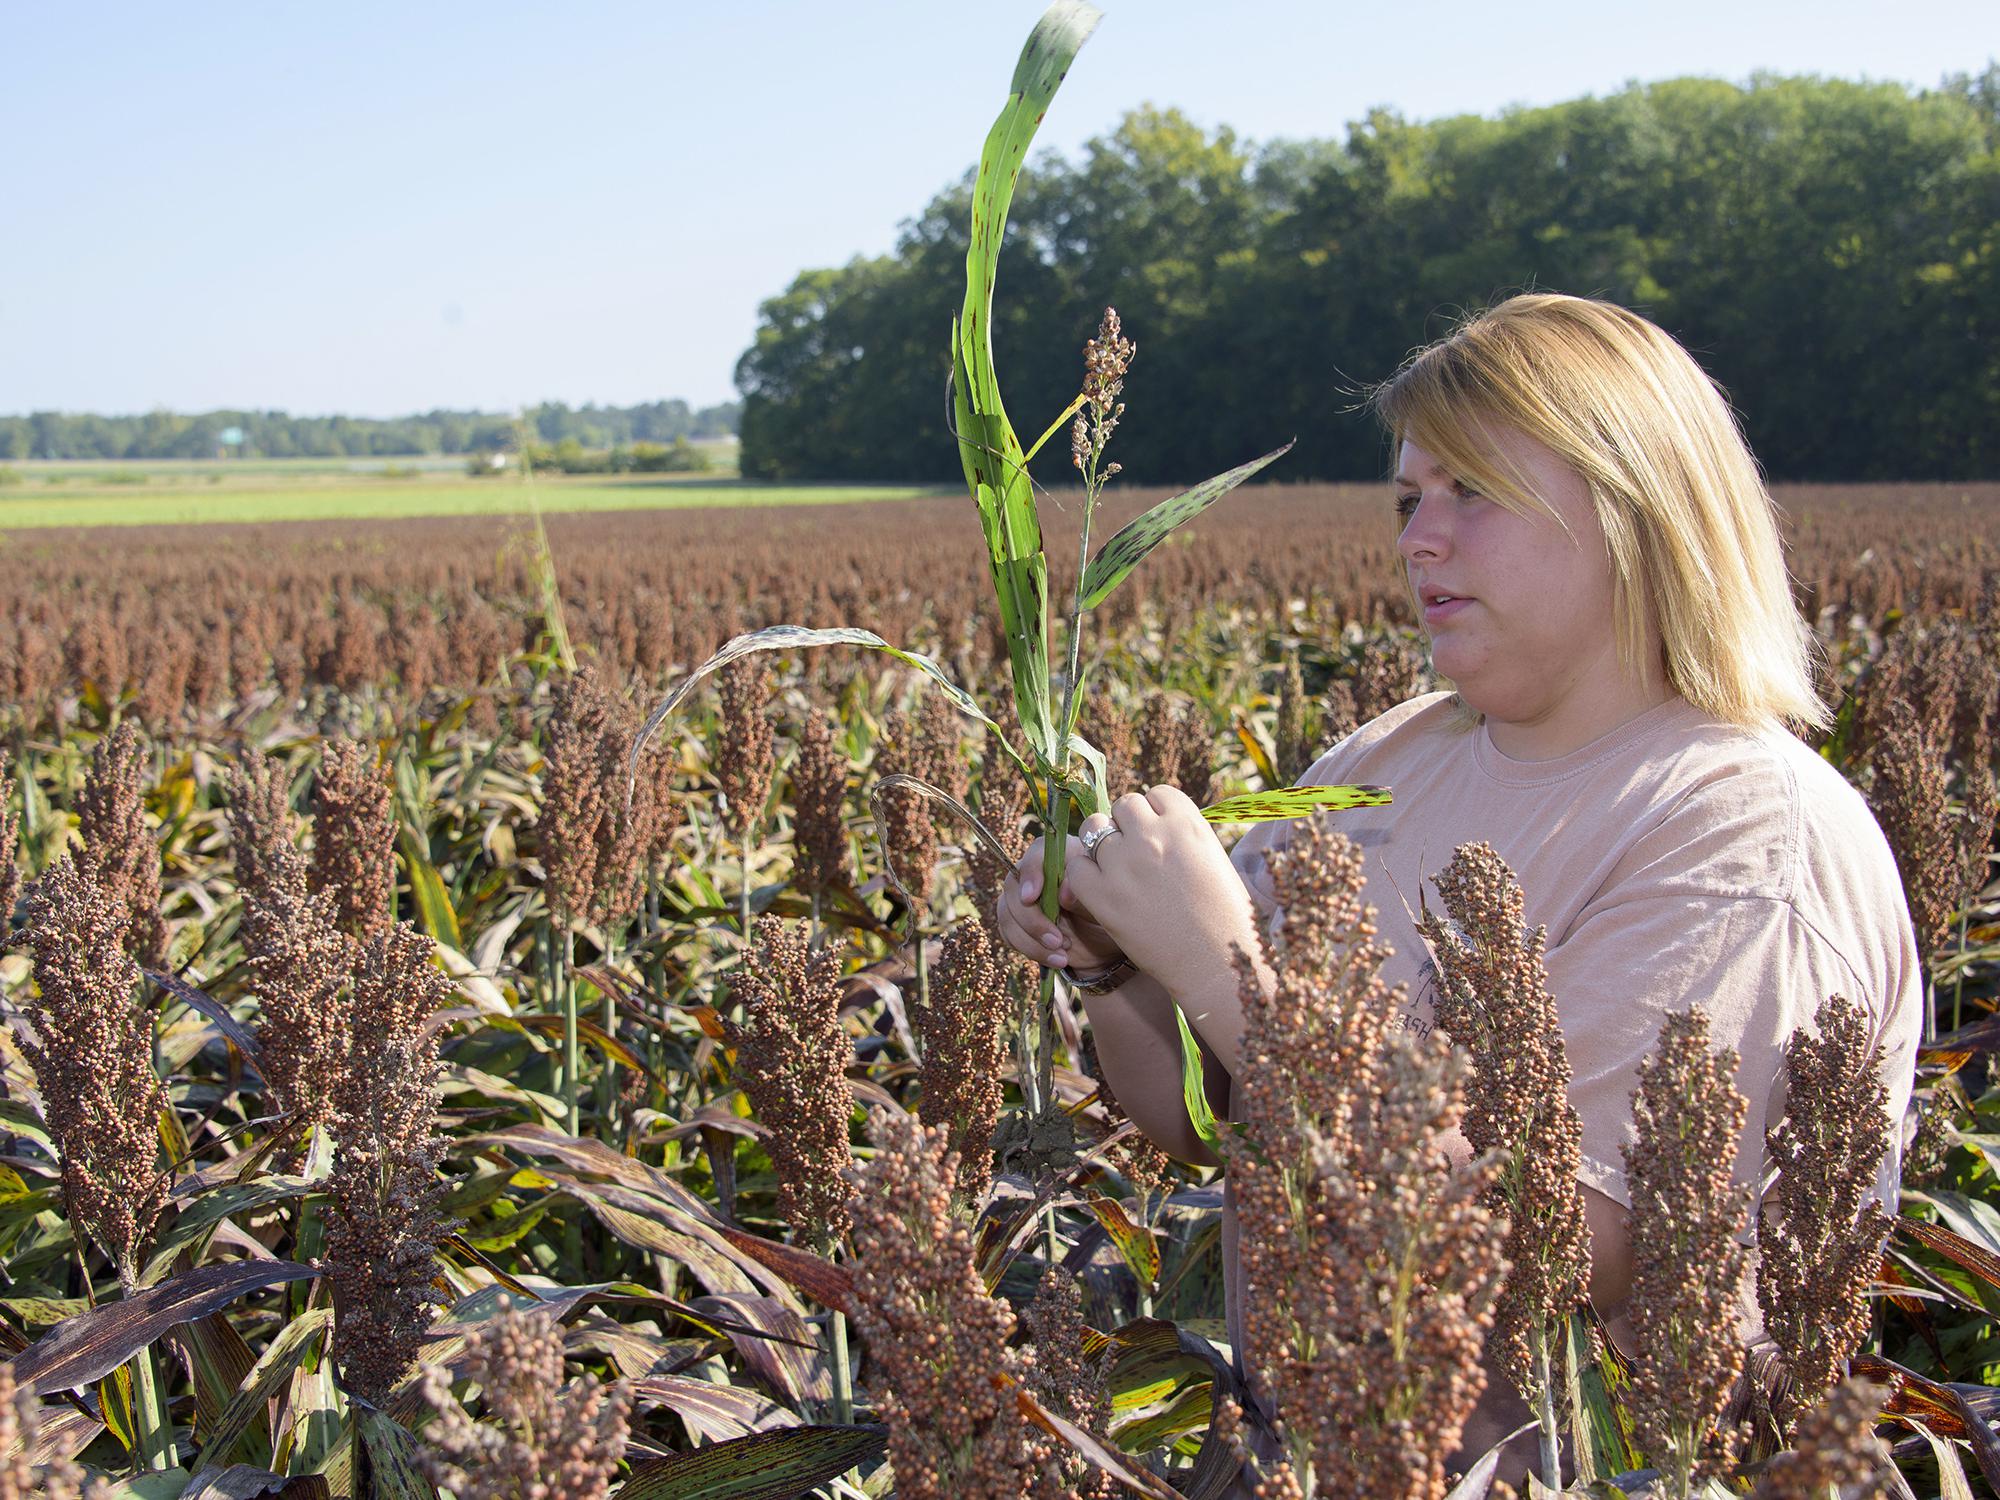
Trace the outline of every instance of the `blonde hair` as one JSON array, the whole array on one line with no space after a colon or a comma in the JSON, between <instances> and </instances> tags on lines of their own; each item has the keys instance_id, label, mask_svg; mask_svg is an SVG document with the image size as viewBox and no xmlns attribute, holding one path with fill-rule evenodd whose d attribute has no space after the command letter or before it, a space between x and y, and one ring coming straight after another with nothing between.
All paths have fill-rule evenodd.
<instances>
[{"instance_id":1,"label":"blonde hair","mask_svg":"<svg viewBox=\"0 0 2000 1500\"><path fill-rule=\"evenodd\" d=\"M1831 718L1815 687L1815 638L1792 600L1774 504L1724 396L1690 355L1657 325L1613 303L1563 295L1520 294L1466 319L1451 334L1414 354L1396 375L1371 392L1370 403L1398 446L1405 438L1430 454L1460 481L1517 513L1553 514L1517 470L1482 438L1482 423L1514 429L1549 448L1586 481L1614 569L1614 620L1620 661L1636 669L1650 620L1659 631L1669 683L1690 703L1726 721L1753 728L1779 723L1825 726Z\"/></svg>"}]
</instances>

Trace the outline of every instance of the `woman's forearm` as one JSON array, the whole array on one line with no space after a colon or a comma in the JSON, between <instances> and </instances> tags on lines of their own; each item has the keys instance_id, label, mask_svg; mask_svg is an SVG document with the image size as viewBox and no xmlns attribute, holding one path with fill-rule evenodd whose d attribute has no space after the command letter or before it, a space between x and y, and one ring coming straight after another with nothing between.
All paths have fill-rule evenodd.
<instances>
[{"instance_id":1,"label":"woman's forearm","mask_svg":"<svg viewBox=\"0 0 2000 1500\"><path fill-rule=\"evenodd\" d=\"M1245 1021L1240 976L1232 956L1232 948L1250 953L1257 982L1267 998L1274 990L1275 976L1253 934L1239 940L1224 945L1218 953L1201 952L1175 971L1165 974L1166 986L1202 1042L1231 1077L1239 1070Z\"/></svg>"},{"instance_id":2,"label":"woman's forearm","mask_svg":"<svg viewBox=\"0 0 2000 1500\"><path fill-rule=\"evenodd\" d=\"M1142 972L1110 994L1083 996L1099 1062L1112 1093L1138 1128L1175 1159L1210 1166L1220 1160L1195 1132L1187 1114L1182 1088L1181 1048L1172 999L1161 982ZM1208 1075L1210 1105L1220 1114L1226 1107L1228 1075L1210 1055Z\"/></svg>"}]
</instances>

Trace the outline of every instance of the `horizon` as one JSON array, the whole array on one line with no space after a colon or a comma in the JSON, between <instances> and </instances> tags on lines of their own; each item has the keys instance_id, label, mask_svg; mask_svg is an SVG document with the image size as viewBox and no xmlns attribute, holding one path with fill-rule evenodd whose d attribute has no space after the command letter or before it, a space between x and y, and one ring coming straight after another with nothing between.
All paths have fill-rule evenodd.
<instances>
[{"instance_id":1,"label":"horizon","mask_svg":"<svg viewBox=\"0 0 2000 1500\"><path fill-rule=\"evenodd\" d=\"M547 13L516 4L406 12L367 2L330 17L216 6L194 19L129 5L47 9L16 18L17 56L91 58L87 89L71 67L32 70L0 98L0 130L59 143L19 164L13 214L74 232L0 236L0 412L126 415L236 411L386 420L440 411L503 414L541 402L621 407L683 399L693 411L739 400L732 371L757 329L757 306L808 269L891 252L902 224L971 167L1041 0L951 14L896 0L853 20L790 0L684 14L608 0L548 25ZM1129 111L1153 102L1249 145L1340 137L1374 106L1417 120L1536 107L1672 77L1818 74L1926 89L1992 60L1971 0L1864 3L1758 10L1712 0L1628 10L1608 29L1601 6L1558 0L1528 22L1455 0L1400 15L1337 15L1316 0L1264 0L1223 24L1188 0L1110 5L1038 144L1071 160ZM1456 45L1416 54L1406 40L1413 18ZM132 120L146 121L145 152L133 150Z\"/></svg>"}]
</instances>

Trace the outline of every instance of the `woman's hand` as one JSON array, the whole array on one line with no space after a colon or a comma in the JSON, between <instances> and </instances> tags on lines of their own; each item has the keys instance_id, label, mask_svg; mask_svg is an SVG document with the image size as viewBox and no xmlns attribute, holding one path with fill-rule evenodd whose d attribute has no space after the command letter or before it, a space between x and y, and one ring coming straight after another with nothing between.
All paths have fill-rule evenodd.
<instances>
[{"instance_id":1,"label":"woman's hand","mask_svg":"<svg viewBox=\"0 0 2000 1500\"><path fill-rule=\"evenodd\" d=\"M1082 972L1107 967L1123 956L1119 945L1089 913L1077 905L1067 877L1058 893L1063 912L1058 922L1052 922L1039 908L1043 874L1043 840L1037 837L1005 880L996 914L1001 937L1010 946L1036 962L1059 968L1074 964ZM1066 869L1089 857L1076 835L1067 840ZM1078 832L1086 831L1095 825L1087 818ZM1094 823L1108 825L1109 820L1098 815Z\"/></svg>"},{"instance_id":2,"label":"woman's hand","mask_svg":"<svg viewBox=\"0 0 2000 1500\"><path fill-rule=\"evenodd\" d=\"M1117 799L1108 820L1117 830L1096 843L1095 854L1072 859L1065 870L1064 907L1087 913L1138 968L1155 977L1179 998L1197 996L1207 1000L1237 991L1231 945L1243 946L1254 957L1258 951L1256 921L1247 891L1213 829L1190 798L1164 784ZM1089 819L1084 826L1103 826L1099 819Z\"/></svg>"}]
</instances>

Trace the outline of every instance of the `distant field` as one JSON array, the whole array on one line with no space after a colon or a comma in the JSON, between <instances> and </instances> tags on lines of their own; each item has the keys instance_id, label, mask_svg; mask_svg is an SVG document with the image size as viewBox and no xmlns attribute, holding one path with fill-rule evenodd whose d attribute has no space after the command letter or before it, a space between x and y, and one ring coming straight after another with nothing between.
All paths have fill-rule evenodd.
<instances>
[{"instance_id":1,"label":"distant field","mask_svg":"<svg viewBox=\"0 0 2000 1500\"><path fill-rule=\"evenodd\" d=\"M0 530L80 527L463 516L521 512L531 504L527 486L513 476L471 479L459 459L291 460L178 463L37 463L8 465L13 481L0 486ZM536 476L533 500L547 513L796 505L913 498L936 491L912 485L780 485L746 481L727 475Z\"/></svg>"}]
</instances>

